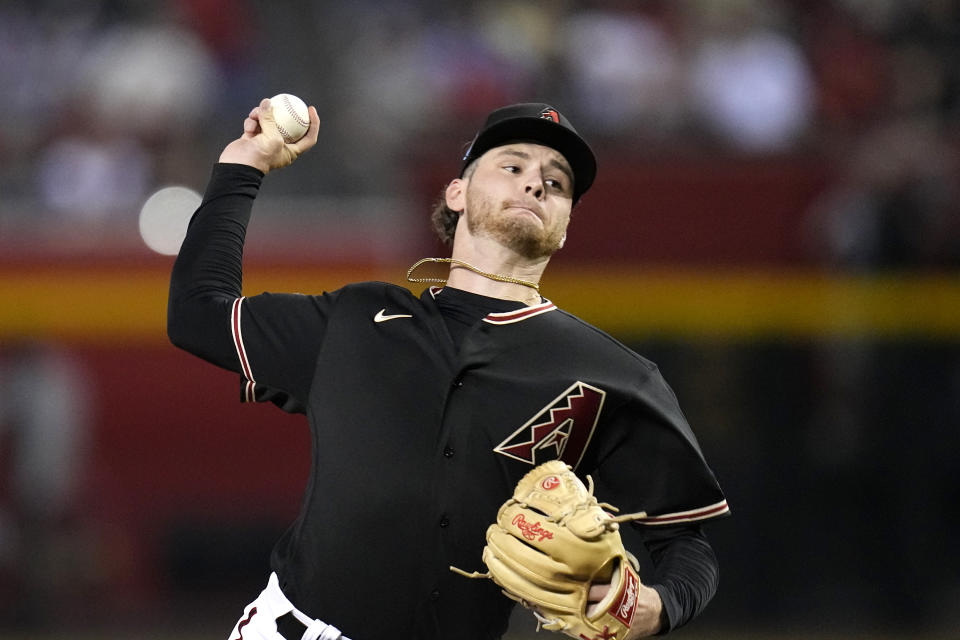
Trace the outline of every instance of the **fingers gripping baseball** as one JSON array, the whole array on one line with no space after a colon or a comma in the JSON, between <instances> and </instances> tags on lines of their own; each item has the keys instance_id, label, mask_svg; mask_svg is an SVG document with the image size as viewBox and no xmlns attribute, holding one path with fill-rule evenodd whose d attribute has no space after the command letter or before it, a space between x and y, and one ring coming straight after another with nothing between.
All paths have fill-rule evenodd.
<instances>
[{"instance_id":1,"label":"fingers gripping baseball","mask_svg":"<svg viewBox=\"0 0 960 640\"><path fill-rule=\"evenodd\" d=\"M265 173L288 166L301 154L317 144L319 130L319 117L314 106L309 107L310 124L306 134L294 143L286 143L278 127L269 98L263 99L257 107L253 108L243 123L243 132L241 136L227 145L219 158L220 162L244 164L254 167Z\"/></svg>"}]
</instances>

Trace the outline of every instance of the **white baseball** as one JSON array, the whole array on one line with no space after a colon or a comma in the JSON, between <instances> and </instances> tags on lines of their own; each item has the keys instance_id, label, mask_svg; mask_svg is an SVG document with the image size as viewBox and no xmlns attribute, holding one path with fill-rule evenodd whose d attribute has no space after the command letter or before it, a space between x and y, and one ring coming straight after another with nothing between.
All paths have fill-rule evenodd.
<instances>
[{"instance_id":1,"label":"white baseball","mask_svg":"<svg viewBox=\"0 0 960 640\"><path fill-rule=\"evenodd\" d=\"M277 126L286 143L292 143L302 138L306 133L310 124L310 119L307 105L297 96L286 93L281 93L270 98L271 105Z\"/></svg>"}]
</instances>

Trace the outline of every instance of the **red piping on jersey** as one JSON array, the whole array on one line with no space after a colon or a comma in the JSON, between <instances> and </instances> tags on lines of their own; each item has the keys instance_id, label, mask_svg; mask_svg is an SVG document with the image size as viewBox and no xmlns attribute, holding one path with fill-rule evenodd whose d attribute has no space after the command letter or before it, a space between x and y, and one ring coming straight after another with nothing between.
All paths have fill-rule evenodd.
<instances>
[{"instance_id":1,"label":"red piping on jersey","mask_svg":"<svg viewBox=\"0 0 960 640\"><path fill-rule=\"evenodd\" d=\"M240 297L234 300L231 316L231 331L241 368L244 376L248 381L245 387L245 400L248 402L254 402L254 393L255 383L246 353L242 338L241 323L241 304L245 297Z\"/></svg>"},{"instance_id":2,"label":"red piping on jersey","mask_svg":"<svg viewBox=\"0 0 960 640\"><path fill-rule=\"evenodd\" d=\"M236 640L244 640L242 631L245 626L250 623L252 618L257 612L257 607L253 607L247 617L240 622L237 628L238 632L238 636Z\"/></svg>"},{"instance_id":3,"label":"red piping on jersey","mask_svg":"<svg viewBox=\"0 0 960 640\"><path fill-rule=\"evenodd\" d=\"M521 321L539 314L555 310L556 308L555 304L548 300L537 305L524 308L516 311L493 313L488 314L484 319L485 322L492 324L507 324ZM430 294L435 297L442 291L443 287L435 286L431 286L429 289Z\"/></svg>"},{"instance_id":4,"label":"red piping on jersey","mask_svg":"<svg viewBox=\"0 0 960 640\"><path fill-rule=\"evenodd\" d=\"M724 500L720 502L700 509L676 513L649 517L642 520L643 524L668 524L678 522L686 522L700 520L723 514L729 511L728 501Z\"/></svg>"},{"instance_id":5,"label":"red piping on jersey","mask_svg":"<svg viewBox=\"0 0 960 640\"><path fill-rule=\"evenodd\" d=\"M511 312L497 313L488 314L483 321L493 324L507 324L521 321L542 313L552 311L556 309L556 305L548 300L543 303L523 309Z\"/></svg>"}]
</instances>

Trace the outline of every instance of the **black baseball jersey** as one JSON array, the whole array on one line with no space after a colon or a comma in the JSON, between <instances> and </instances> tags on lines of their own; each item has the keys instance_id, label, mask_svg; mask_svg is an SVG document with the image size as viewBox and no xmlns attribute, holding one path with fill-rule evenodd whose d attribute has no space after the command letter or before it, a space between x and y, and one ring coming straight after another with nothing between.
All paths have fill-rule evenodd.
<instances>
[{"instance_id":1,"label":"black baseball jersey","mask_svg":"<svg viewBox=\"0 0 960 640\"><path fill-rule=\"evenodd\" d=\"M184 243L171 284L169 328L174 343L244 377L247 400L268 398L307 415L311 432L312 466L299 517L275 547L272 563L285 593L298 608L340 628L352 638L495 638L504 633L512 604L491 581L466 579L449 571L449 566L481 571L485 531L518 480L535 465L558 458L595 479L597 497L627 512L647 511L644 528L702 521L728 513L726 501L671 391L654 365L604 333L544 300L542 304L490 313L453 339L438 304L447 290L432 287L416 297L404 287L374 282L354 284L320 295L280 294L240 295L240 254L247 217L259 182L259 171L234 165L219 165Z\"/></svg>"}]
</instances>

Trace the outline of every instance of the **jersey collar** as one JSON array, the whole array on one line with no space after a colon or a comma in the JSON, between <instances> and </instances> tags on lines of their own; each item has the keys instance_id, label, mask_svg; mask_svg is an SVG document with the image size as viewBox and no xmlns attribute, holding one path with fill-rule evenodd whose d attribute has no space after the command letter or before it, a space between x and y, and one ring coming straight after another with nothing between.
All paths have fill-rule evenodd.
<instances>
[{"instance_id":1,"label":"jersey collar","mask_svg":"<svg viewBox=\"0 0 960 640\"><path fill-rule=\"evenodd\" d=\"M496 325L502 325L520 322L541 314L556 310L557 308L555 304L548 300L544 300L542 303L513 311L488 314L482 321ZM433 298L444 288L437 286L430 286L429 292Z\"/></svg>"}]
</instances>

